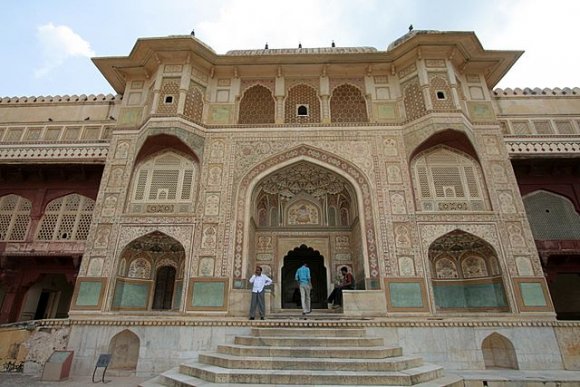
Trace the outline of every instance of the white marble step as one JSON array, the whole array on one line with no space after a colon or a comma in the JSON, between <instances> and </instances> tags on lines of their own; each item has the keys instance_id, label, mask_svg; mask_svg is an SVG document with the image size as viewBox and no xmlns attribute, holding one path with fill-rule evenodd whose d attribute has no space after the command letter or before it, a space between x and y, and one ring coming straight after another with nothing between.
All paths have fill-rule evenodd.
<instances>
[{"instance_id":1,"label":"white marble step","mask_svg":"<svg viewBox=\"0 0 580 387\"><path fill-rule=\"evenodd\" d=\"M268 337L264 336L259 337L251 336L235 336L234 343L239 345L262 346L270 346L287 347L291 346L298 347L358 347L362 346L366 347L383 345L384 339L379 337L315 337L297 336L293 337L273 336Z\"/></svg>"},{"instance_id":2,"label":"white marble step","mask_svg":"<svg viewBox=\"0 0 580 387\"><path fill-rule=\"evenodd\" d=\"M378 359L370 359L316 358L316 359L305 357L276 357L270 358L246 356L242 357L234 355L219 353L203 353L199 355L199 363L209 364L225 368L236 369L243 369L266 370L276 369L281 370L326 370L331 371L335 370L340 371L400 371L421 366L423 363L422 358L402 356Z\"/></svg>"},{"instance_id":3,"label":"white marble step","mask_svg":"<svg viewBox=\"0 0 580 387\"><path fill-rule=\"evenodd\" d=\"M253 356L274 357L279 356L321 358L359 358L374 359L390 357L401 356L403 351L401 347L388 347L384 346L362 347L294 347L290 346L286 347L252 346L246 345L228 344L230 345L219 345L217 351L223 353L240 356Z\"/></svg>"},{"instance_id":4,"label":"white marble step","mask_svg":"<svg viewBox=\"0 0 580 387\"><path fill-rule=\"evenodd\" d=\"M332 385L411 385L433 380L442 377L442 367L430 364L426 364L401 371L355 371L325 370L258 370L252 369L229 369L197 362L193 363L183 364L178 368L180 373L192 376L216 383L270 384L275 385L281 384Z\"/></svg>"},{"instance_id":5,"label":"white marble step","mask_svg":"<svg viewBox=\"0 0 580 387\"><path fill-rule=\"evenodd\" d=\"M141 383L139 387L228 387L263 387L265 384L218 383L210 382L194 377L180 374L178 367L176 367L153 379ZM416 384L413 387L464 387L463 378L453 375L446 375L428 382ZM287 387L306 387L327 386L329 385L315 384L270 384L270 386ZM402 385L389 385L384 384L380 385L373 385L376 387L402 387ZM352 385L341 385L341 387L360 387L360 384Z\"/></svg>"},{"instance_id":6,"label":"white marble step","mask_svg":"<svg viewBox=\"0 0 580 387\"><path fill-rule=\"evenodd\" d=\"M252 328L251 332L252 336L256 336L261 337L263 336L270 337L282 336L293 337L366 337L366 330L363 328L310 328L306 327L288 328L264 328L258 327L256 328Z\"/></svg>"},{"instance_id":7,"label":"white marble step","mask_svg":"<svg viewBox=\"0 0 580 387\"><path fill-rule=\"evenodd\" d=\"M265 384L229 383L218 383L210 382L194 377L180 374L178 366L153 379L143 382L138 386L143 387L233 387L263 387ZM415 384L414 387L463 387L463 378L452 375L446 375L431 381ZM305 387L328 386L321 384L275 384L269 383L270 386L287 387ZM375 387L401 387L404 385L398 385L376 384ZM360 387L360 384L353 384L351 385L341 385L341 387Z\"/></svg>"}]
</instances>

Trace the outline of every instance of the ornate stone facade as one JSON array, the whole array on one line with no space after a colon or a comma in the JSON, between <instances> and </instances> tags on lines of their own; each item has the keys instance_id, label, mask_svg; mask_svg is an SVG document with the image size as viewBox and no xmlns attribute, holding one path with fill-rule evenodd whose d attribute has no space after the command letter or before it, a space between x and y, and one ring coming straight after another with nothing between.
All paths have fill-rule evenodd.
<instances>
[{"instance_id":1,"label":"ornate stone facade","mask_svg":"<svg viewBox=\"0 0 580 387\"><path fill-rule=\"evenodd\" d=\"M73 321L104 315L114 319L123 315L170 316L182 326L198 316L244 317L249 300L248 279L257 264L275 281L268 302L269 313L284 313L291 307L292 274L299 259L311 262L322 310L343 265L355 275L359 310L344 308L344 315L384 317L398 315L470 317L488 313L498 319L555 317L536 243L511 159L554 155L564 159L580 156L580 89L530 90L490 90L522 53L515 51L485 51L473 33L411 33L386 50L329 48L303 50L237 51L219 56L191 35L139 40L127 58L95 58L96 65L120 95L0 99L0 245L3 285L1 322L19 320L24 288L14 285L28 268L14 257L27 256L30 267L59 252L62 257L47 263L61 268L70 281L66 310ZM85 171L98 164L98 178L88 178ZM573 211L554 204L568 219L575 220ZM43 264L26 286L34 285L43 273ZM170 62L162 55L149 55L173 48ZM47 310L35 311L40 317L57 317ZM578 186L577 177L570 177L570 187ZM578 197L567 208L580 208ZM540 211L536 200L527 207Z\"/></svg>"}]
</instances>

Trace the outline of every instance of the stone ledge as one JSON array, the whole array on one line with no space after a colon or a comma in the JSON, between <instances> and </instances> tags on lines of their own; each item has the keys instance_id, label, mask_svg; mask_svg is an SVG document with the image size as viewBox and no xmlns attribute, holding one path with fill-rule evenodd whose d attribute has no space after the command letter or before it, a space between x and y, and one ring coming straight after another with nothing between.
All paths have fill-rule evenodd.
<instances>
[{"instance_id":1,"label":"stone ledge","mask_svg":"<svg viewBox=\"0 0 580 387\"><path fill-rule=\"evenodd\" d=\"M159 320L160 316L155 316L150 319L144 318L130 319L126 315L118 318L102 319L97 319L93 317L56 320L41 320L33 323L40 327L55 327L72 325L81 326L183 326L250 327L320 327L343 328L347 327L366 328L373 327L400 328L451 327L468 327L479 328L502 327L580 327L580 321L532 320L500 321L491 321L457 320L453 321L407 320L377 319L328 321L329 320L276 320L250 321L243 319L228 318L220 319L194 319L190 318L165 320ZM10 323L3 326L10 327Z\"/></svg>"},{"instance_id":2,"label":"stone ledge","mask_svg":"<svg viewBox=\"0 0 580 387\"><path fill-rule=\"evenodd\" d=\"M106 94L108 95L100 94L96 95L92 94L88 95L83 94L81 95L75 95L37 96L39 97L32 96L28 97L24 96L20 97L6 97L0 98L0 104L9 104L42 103L59 103L82 102L101 102L118 101L122 100L122 95Z\"/></svg>"},{"instance_id":3,"label":"stone ledge","mask_svg":"<svg viewBox=\"0 0 580 387\"><path fill-rule=\"evenodd\" d=\"M25 145L13 144L5 145L0 147L0 160L6 161L10 160L23 161L23 159L34 160L49 160L53 161L59 159L64 159L71 162L77 159L81 162L85 163L90 162L103 162L107 159L109 143L98 144L92 143L84 145L77 144L73 145L66 145L60 144L47 147L47 144L29 144Z\"/></svg>"}]
</instances>

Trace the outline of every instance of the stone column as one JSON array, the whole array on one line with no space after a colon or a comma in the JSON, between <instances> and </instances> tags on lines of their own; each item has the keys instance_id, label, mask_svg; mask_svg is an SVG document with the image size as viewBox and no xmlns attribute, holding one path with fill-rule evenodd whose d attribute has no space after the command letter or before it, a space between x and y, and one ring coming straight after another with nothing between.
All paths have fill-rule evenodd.
<instances>
[{"instance_id":1,"label":"stone column","mask_svg":"<svg viewBox=\"0 0 580 387\"><path fill-rule=\"evenodd\" d=\"M186 63L183 68L180 82L179 95L177 113L183 115L185 112L185 105L187 94L189 88L191 69L191 64Z\"/></svg>"},{"instance_id":2,"label":"stone column","mask_svg":"<svg viewBox=\"0 0 580 387\"><path fill-rule=\"evenodd\" d=\"M163 68L159 67L157 73L154 83L153 90L153 97L151 109L149 113L150 115L155 114L159 102L160 88L162 83L163 75L162 69Z\"/></svg>"},{"instance_id":3,"label":"stone column","mask_svg":"<svg viewBox=\"0 0 580 387\"><path fill-rule=\"evenodd\" d=\"M433 110L433 105L430 94L428 76L424 62L424 61L419 59L416 63L417 63L417 72L420 86L423 96L426 110L429 111Z\"/></svg>"},{"instance_id":4,"label":"stone column","mask_svg":"<svg viewBox=\"0 0 580 387\"><path fill-rule=\"evenodd\" d=\"M456 78L451 61L447 60L445 60L450 87L454 103L454 105L457 110L461 110L461 104L458 91L457 90L458 85L456 81Z\"/></svg>"},{"instance_id":5,"label":"stone column","mask_svg":"<svg viewBox=\"0 0 580 387\"><path fill-rule=\"evenodd\" d=\"M275 92L274 94L276 102L275 109L275 124L283 124L285 120L284 97L285 99L285 78L282 76L281 69L279 69L278 74L275 81Z\"/></svg>"},{"instance_id":6,"label":"stone column","mask_svg":"<svg viewBox=\"0 0 580 387\"><path fill-rule=\"evenodd\" d=\"M320 77L320 87L321 109L321 122L326 124L331 122L330 109L329 101L330 95L330 90L329 78L324 75Z\"/></svg>"}]
</instances>

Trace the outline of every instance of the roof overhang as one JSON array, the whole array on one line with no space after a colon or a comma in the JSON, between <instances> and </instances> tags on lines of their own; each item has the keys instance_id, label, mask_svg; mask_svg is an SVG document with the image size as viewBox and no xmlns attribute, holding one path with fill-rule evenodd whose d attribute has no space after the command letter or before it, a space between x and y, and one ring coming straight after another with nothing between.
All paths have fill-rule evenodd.
<instances>
[{"instance_id":1,"label":"roof overhang","mask_svg":"<svg viewBox=\"0 0 580 387\"><path fill-rule=\"evenodd\" d=\"M492 51L484 49L474 32L412 31L396 41L385 51L362 50L338 48L334 49L290 49L269 51L259 50L235 51L235 55L218 55L208 46L193 36L188 35L138 39L129 56L115 57L97 57L92 60L117 93L123 93L125 89L126 79L136 75L149 78L162 63L188 63L192 61L208 69L217 66L271 65L344 64L388 65L396 67L406 62L419 58L444 58L450 60L460 72L483 72L488 88L493 88L523 53L523 51Z\"/></svg>"}]
</instances>

